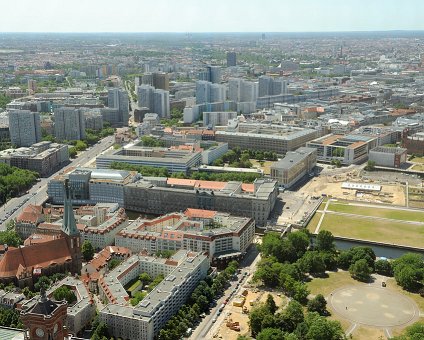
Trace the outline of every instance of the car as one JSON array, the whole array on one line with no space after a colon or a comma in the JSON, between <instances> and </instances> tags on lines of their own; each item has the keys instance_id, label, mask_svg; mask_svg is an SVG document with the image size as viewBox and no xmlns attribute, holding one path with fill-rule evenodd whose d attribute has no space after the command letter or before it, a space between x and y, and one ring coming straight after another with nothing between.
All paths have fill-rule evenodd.
<instances>
[{"instance_id":1,"label":"car","mask_svg":"<svg viewBox=\"0 0 424 340\"><path fill-rule=\"evenodd\" d=\"M386 282L383 281L382 283L382 287L386 287Z\"/></svg>"},{"instance_id":2,"label":"car","mask_svg":"<svg viewBox=\"0 0 424 340\"><path fill-rule=\"evenodd\" d=\"M214 318L212 319L212 323L214 323L218 320L215 318Z\"/></svg>"}]
</instances>

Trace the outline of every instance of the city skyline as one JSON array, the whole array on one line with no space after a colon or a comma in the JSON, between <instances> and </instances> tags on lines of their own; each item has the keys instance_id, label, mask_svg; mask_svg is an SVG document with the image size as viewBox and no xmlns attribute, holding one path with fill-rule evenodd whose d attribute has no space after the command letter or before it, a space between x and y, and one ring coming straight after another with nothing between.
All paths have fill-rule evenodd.
<instances>
[{"instance_id":1,"label":"city skyline","mask_svg":"<svg viewBox=\"0 0 424 340\"><path fill-rule=\"evenodd\" d=\"M35 2L24 0L19 3L26 10L20 13L21 20L17 21L13 15L5 16L0 24L0 32L73 32L77 33L102 32L330 32L363 31L420 30L424 30L424 24L419 15L424 9L424 3L417 0L407 0L402 7L394 0L385 1L379 0L370 2L364 0L339 2L332 0L325 0L317 2L309 0L301 0L295 3L290 3L273 0L268 1L266 6L257 1L247 1L238 0L227 2L220 0L209 3L202 3L192 0L186 0L176 3L165 0L159 0L152 3L140 2L133 0L125 0L118 3L114 3L97 0L85 2L83 7L78 6L78 2L61 2L49 0L42 0ZM158 18L166 18L169 20L158 20Z\"/></svg>"}]
</instances>

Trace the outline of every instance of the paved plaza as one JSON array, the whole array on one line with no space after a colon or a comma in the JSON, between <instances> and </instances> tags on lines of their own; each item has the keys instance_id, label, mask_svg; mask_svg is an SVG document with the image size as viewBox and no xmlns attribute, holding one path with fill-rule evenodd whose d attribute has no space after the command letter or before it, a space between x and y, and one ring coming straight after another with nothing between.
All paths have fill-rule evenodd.
<instances>
[{"instance_id":1,"label":"paved plaza","mask_svg":"<svg viewBox=\"0 0 424 340\"><path fill-rule=\"evenodd\" d=\"M386 288L364 285L362 286L348 286L334 291L329 298L330 304L336 312L338 314L354 323L383 328L401 326L410 323L419 317L419 310L415 303L407 297Z\"/></svg>"}]
</instances>

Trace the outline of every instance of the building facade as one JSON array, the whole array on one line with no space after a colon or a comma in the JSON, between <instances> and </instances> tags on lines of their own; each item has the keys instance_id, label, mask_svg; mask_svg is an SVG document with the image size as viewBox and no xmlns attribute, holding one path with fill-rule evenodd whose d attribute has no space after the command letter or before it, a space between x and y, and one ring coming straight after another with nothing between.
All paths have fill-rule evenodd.
<instances>
[{"instance_id":1,"label":"building facade","mask_svg":"<svg viewBox=\"0 0 424 340\"><path fill-rule=\"evenodd\" d=\"M85 139L85 119L83 111L79 109L69 108L57 108L54 113L54 125L55 137L59 140L81 140Z\"/></svg>"},{"instance_id":2,"label":"building facade","mask_svg":"<svg viewBox=\"0 0 424 340\"><path fill-rule=\"evenodd\" d=\"M39 113L26 110L15 110L10 112L9 113L9 125L10 137L11 143L19 147L28 147L32 145L41 141L41 125L40 120Z\"/></svg>"}]
</instances>

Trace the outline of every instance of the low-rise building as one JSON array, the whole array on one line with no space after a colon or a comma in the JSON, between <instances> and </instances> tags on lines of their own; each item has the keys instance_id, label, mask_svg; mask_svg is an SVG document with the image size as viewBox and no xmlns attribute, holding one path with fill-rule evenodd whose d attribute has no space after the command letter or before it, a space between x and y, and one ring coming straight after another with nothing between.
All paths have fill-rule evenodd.
<instances>
[{"instance_id":1,"label":"low-rise building","mask_svg":"<svg viewBox=\"0 0 424 340\"><path fill-rule=\"evenodd\" d=\"M230 213L236 216L241 216L253 218L258 226L264 226L274 206L278 195L278 182L270 179L256 179L253 185L235 181L224 182L158 177L160 178L147 178L125 186L125 207L130 210L144 213L160 215L176 211L183 211L189 208L204 209Z\"/></svg>"},{"instance_id":2,"label":"low-rise building","mask_svg":"<svg viewBox=\"0 0 424 340\"><path fill-rule=\"evenodd\" d=\"M290 188L305 176L311 173L316 165L317 159L317 150L313 148L302 147L293 152L287 152L286 156L279 161L272 164L271 167L271 177L278 181L279 186L286 188Z\"/></svg>"},{"instance_id":3,"label":"low-rise building","mask_svg":"<svg viewBox=\"0 0 424 340\"><path fill-rule=\"evenodd\" d=\"M96 160L96 166L100 169L105 169L109 168L113 162L127 163L132 165L165 168L171 173L183 172L183 173L187 174L191 167L198 166L201 162L201 152L194 150L184 150L168 148L161 148L157 147L151 148L139 146L133 146L111 151L97 157Z\"/></svg>"},{"instance_id":4,"label":"low-rise building","mask_svg":"<svg viewBox=\"0 0 424 340\"><path fill-rule=\"evenodd\" d=\"M117 234L115 242L117 246L129 248L134 252L145 251L150 254L160 251L169 250L174 251L182 249L206 253L214 260L242 257L253 240L255 231L255 224L252 218L231 216L231 214L214 211L188 208L184 213L171 213L152 220L137 219L127 227Z\"/></svg>"},{"instance_id":5,"label":"low-rise building","mask_svg":"<svg viewBox=\"0 0 424 340\"><path fill-rule=\"evenodd\" d=\"M212 146L202 151L202 164L207 164L207 165L211 164L217 159L221 157L226 153L228 152L228 144L226 143L213 143Z\"/></svg>"},{"instance_id":6,"label":"low-rise building","mask_svg":"<svg viewBox=\"0 0 424 340\"><path fill-rule=\"evenodd\" d=\"M41 177L47 177L65 165L69 160L68 145L53 143L48 141L44 141L32 145L31 147L23 147L16 149L8 149L0 152L0 162L23 169L35 171L39 173Z\"/></svg>"},{"instance_id":7,"label":"low-rise building","mask_svg":"<svg viewBox=\"0 0 424 340\"><path fill-rule=\"evenodd\" d=\"M420 156L424 156L424 133L420 132L413 135L407 135L405 132L402 141L402 146L407 149L408 154L414 154Z\"/></svg>"},{"instance_id":8,"label":"low-rise building","mask_svg":"<svg viewBox=\"0 0 424 340\"><path fill-rule=\"evenodd\" d=\"M378 146L378 147L371 149L369 155L369 161L373 161L378 166L400 168L407 160L407 148L390 147Z\"/></svg>"},{"instance_id":9,"label":"low-rise building","mask_svg":"<svg viewBox=\"0 0 424 340\"><path fill-rule=\"evenodd\" d=\"M354 135L327 135L316 139L307 143L307 148L315 148L317 151L317 160L325 162L330 162L334 160L338 160L343 164L347 165L354 164L360 164L367 160L369 151L370 150L378 145L378 140L374 137L359 135Z\"/></svg>"},{"instance_id":10,"label":"low-rise building","mask_svg":"<svg viewBox=\"0 0 424 340\"><path fill-rule=\"evenodd\" d=\"M108 305L100 310L99 317L108 327L109 333L116 338L148 340L152 340L169 319L176 313L199 283L207 274L209 267L209 261L207 257L201 254L181 250L168 259L139 255L134 255L99 280L100 297L109 301ZM165 278L135 307L129 306L129 296L123 287L129 282L139 276L144 271L152 277L162 274Z\"/></svg>"}]
</instances>

